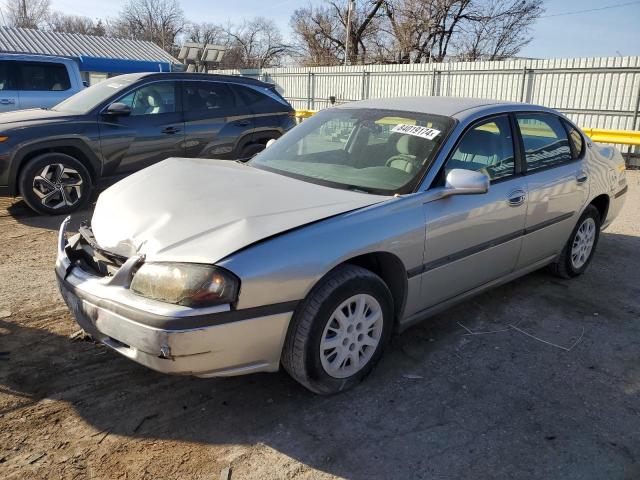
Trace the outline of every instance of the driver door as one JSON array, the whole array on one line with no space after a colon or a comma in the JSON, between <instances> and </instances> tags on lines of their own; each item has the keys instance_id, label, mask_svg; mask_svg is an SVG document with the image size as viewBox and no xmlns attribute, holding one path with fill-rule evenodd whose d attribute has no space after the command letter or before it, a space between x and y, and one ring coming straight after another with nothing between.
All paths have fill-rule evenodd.
<instances>
[{"instance_id":1,"label":"driver door","mask_svg":"<svg viewBox=\"0 0 640 480\"><path fill-rule=\"evenodd\" d=\"M184 127L179 98L180 92L176 81L163 81L146 84L131 91L116 101L128 105L131 109L131 114L124 116L113 116L102 114L99 119L102 152L105 160L105 165L109 171L120 174L136 171L173 156L184 157Z\"/></svg>"},{"instance_id":2,"label":"driver door","mask_svg":"<svg viewBox=\"0 0 640 480\"><path fill-rule=\"evenodd\" d=\"M522 235L525 224L527 205L526 183L517 168L514 152L514 133L509 116L505 114L481 120L465 132L444 166L439 186L444 186L445 175L452 169L480 170L491 178L488 193L471 195L456 195L423 204L426 223L426 241L421 287L423 308L427 308L506 275L514 270L522 242Z\"/></svg>"}]
</instances>

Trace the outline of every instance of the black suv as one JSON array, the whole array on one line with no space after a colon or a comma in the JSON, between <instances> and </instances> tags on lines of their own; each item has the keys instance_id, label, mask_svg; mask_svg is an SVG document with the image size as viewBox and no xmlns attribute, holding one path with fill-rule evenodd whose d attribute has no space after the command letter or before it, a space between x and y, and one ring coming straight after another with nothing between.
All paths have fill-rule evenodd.
<instances>
[{"instance_id":1,"label":"black suv","mask_svg":"<svg viewBox=\"0 0 640 480\"><path fill-rule=\"evenodd\" d=\"M89 199L93 186L104 186L126 175L169 157L196 157L246 160L263 149L269 140L278 138L295 124L294 109L271 85L251 78L218 75L177 73L142 73L123 75L106 80L67 99L49 110L37 109L0 113L0 194L7 196L21 195L29 206L40 213L59 214L70 212L84 206Z\"/></svg>"}]
</instances>

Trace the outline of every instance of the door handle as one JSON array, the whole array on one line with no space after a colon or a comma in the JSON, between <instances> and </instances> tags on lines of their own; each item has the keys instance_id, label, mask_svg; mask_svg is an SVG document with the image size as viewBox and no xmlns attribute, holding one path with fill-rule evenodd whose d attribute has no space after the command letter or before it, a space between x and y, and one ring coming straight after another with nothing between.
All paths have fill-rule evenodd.
<instances>
[{"instance_id":1,"label":"door handle","mask_svg":"<svg viewBox=\"0 0 640 480\"><path fill-rule=\"evenodd\" d=\"M515 190L510 193L507 198L507 201L509 205L514 207L522 205L525 202L526 198L526 194L524 190Z\"/></svg>"},{"instance_id":2,"label":"door handle","mask_svg":"<svg viewBox=\"0 0 640 480\"><path fill-rule=\"evenodd\" d=\"M4 105L8 105L15 104L15 99L11 99L3 98L4 99L0 99L0 104Z\"/></svg>"},{"instance_id":3,"label":"door handle","mask_svg":"<svg viewBox=\"0 0 640 480\"><path fill-rule=\"evenodd\" d=\"M582 172L578 174L576 178L576 182L579 184L583 184L584 183L588 180L588 176L586 173Z\"/></svg>"},{"instance_id":4,"label":"door handle","mask_svg":"<svg viewBox=\"0 0 640 480\"><path fill-rule=\"evenodd\" d=\"M167 134L174 134L180 132L181 129L176 127L167 127L162 130L162 133Z\"/></svg>"},{"instance_id":5,"label":"door handle","mask_svg":"<svg viewBox=\"0 0 640 480\"><path fill-rule=\"evenodd\" d=\"M249 125L250 125L250 121L246 120L239 120L234 122L233 121L233 125L238 126L245 127Z\"/></svg>"}]
</instances>

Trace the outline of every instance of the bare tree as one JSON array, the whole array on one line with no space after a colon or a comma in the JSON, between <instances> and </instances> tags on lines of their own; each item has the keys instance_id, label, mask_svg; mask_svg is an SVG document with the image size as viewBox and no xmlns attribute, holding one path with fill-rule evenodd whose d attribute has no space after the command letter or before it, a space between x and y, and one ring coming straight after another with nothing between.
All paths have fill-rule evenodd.
<instances>
[{"instance_id":1,"label":"bare tree","mask_svg":"<svg viewBox=\"0 0 640 480\"><path fill-rule=\"evenodd\" d=\"M128 0L112 25L111 34L115 36L140 40L152 41L168 52L175 53L177 36L182 33L186 26L183 10L176 0Z\"/></svg>"},{"instance_id":2,"label":"bare tree","mask_svg":"<svg viewBox=\"0 0 640 480\"><path fill-rule=\"evenodd\" d=\"M45 23L49 14L50 4L50 0L13 0L6 3L5 7L6 19L8 26L14 27L29 28L36 29L42 27Z\"/></svg>"},{"instance_id":3,"label":"bare tree","mask_svg":"<svg viewBox=\"0 0 640 480\"><path fill-rule=\"evenodd\" d=\"M500 60L514 56L531 41L531 24L543 13L542 0L490 0L480 7L478 20L467 25L457 42L458 58L469 61L486 60Z\"/></svg>"},{"instance_id":4,"label":"bare tree","mask_svg":"<svg viewBox=\"0 0 640 480\"><path fill-rule=\"evenodd\" d=\"M68 15L55 11L49 15L47 20L48 28L52 31L62 33L74 33L87 35L102 36L106 35L106 30L101 20L95 21L88 17L73 15Z\"/></svg>"},{"instance_id":5,"label":"bare tree","mask_svg":"<svg viewBox=\"0 0 640 480\"><path fill-rule=\"evenodd\" d=\"M186 27L185 36L186 41L204 44L225 44L228 42L228 38L223 27L212 23L204 22L202 23L191 23Z\"/></svg>"},{"instance_id":6,"label":"bare tree","mask_svg":"<svg viewBox=\"0 0 640 480\"><path fill-rule=\"evenodd\" d=\"M263 17L257 17L250 20L246 20L239 25L229 25L224 28L224 32L227 38L224 44L229 48L222 60L222 68L264 68L280 66L290 52L290 46L284 42L281 34L275 23L271 20Z\"/></svg>"},{"instance_id":7,"label":"bare tree","mask_svg":"<svg viewBox=\"0 0 640 480\"><path fill-rule=\"evenodd\" d=\"M325 5L315 7L311 6L295 10L291 19L291 24L303 62L309 65L338 64L344 62L348 14L348 6L344 1L327 0ZM351 25L349 29L349 38L348 59L349 63L366 63L371 60L368 51L371 46L376 46L380 33L379 22L382 17L381 8L386 0L357 0L351 16Z\"/></svg>"},{"instance_id":8,"label":"bare tree","mask_svg":"<svg viewBox=\"0 0 640 480\"><path fill-rule=\"evenodd\" d=\"M440 62L451 56L470 59L491 58L503 58L514 55L530 40L529 27L542 13L542 0L359 0L351 27L349 57L350 63L387 62L401 63ZM325 0L325 4L318 7L307 7L296 10L291 19L294 36L303 63L309 65L337 65L344 59L347 10L343 2Z\"/></svg>"}]
</instances>

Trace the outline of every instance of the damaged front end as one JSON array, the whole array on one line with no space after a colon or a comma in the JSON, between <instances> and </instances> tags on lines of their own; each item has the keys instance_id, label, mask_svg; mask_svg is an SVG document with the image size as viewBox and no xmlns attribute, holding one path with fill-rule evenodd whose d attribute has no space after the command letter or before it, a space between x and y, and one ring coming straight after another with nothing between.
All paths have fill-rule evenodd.
<instances>
[{"instance_id":1,"label":"damaged front end","mask_svg":"<svg viewBox=\"0 0 640 480\"><path fill-rule=\"evenodd\" d=\"M216 376L278 370L279 353L291 313L254 318L243 317L241 322L228 303L201 308L163 302L136 294L130 287L134 276L145 260L143 255L123 256L103 248L97 243L89 226L81 226L78 233L67 237L66 233L69 222L68 217L61 226L58 239L58 253L55 269L60 292L79 325L96 340L137 362L160 372L204 376Z\"/></svg>"}]
</instances>

